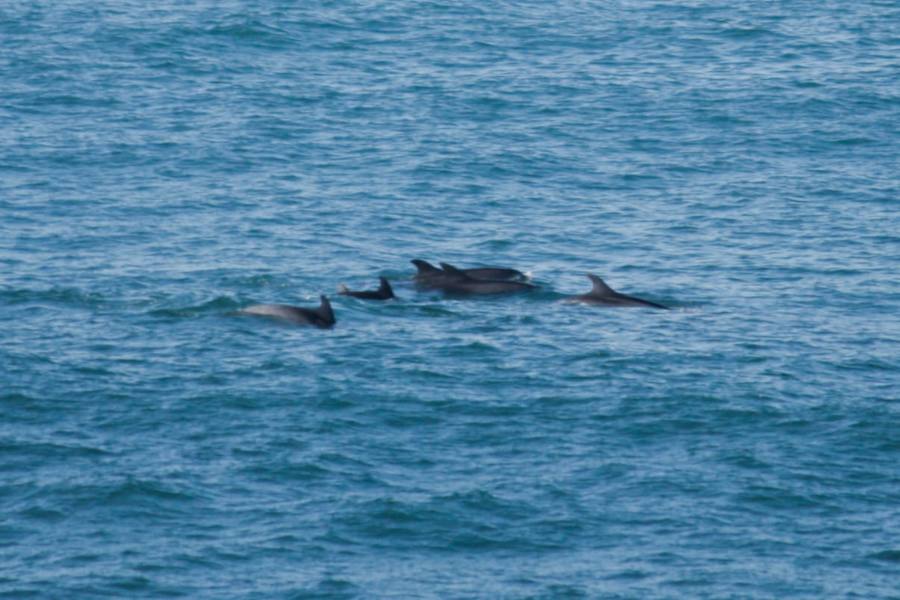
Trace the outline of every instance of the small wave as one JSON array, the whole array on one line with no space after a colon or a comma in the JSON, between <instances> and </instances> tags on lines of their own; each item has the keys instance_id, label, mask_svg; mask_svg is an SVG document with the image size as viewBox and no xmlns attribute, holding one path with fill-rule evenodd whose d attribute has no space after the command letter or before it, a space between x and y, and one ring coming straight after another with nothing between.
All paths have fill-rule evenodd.
<instances>
[{"instance_id":1,"label":"small wave","mask_svg":"<svg viewBox=\"0 0 900 600\"><path fill-rule=\"evenodd\" d=\"M128 478L125 482L105 491L103 495L105 502L112 505L128 506L147 503L154 504L161 503L177 503L192 502L198 499L197 496L181 491L173 489L169 486L155 481L148 481Z\"/></svg>"},{"instance_id":2,"label":"small wave","mask_svg":"<svg viewBox=\"0 0 900 600\"><path fill-rule=\"evenodd\" d=\"M30 406L40 402L33 397L19 393L8 393L6 394L0 395L0 404L7 406L13 405Z\"/></svg>"},{"instance_id":3,"label":"small wave","mask_svg":"<svg viewBox=\"0 0 900 600\"><path fill-rule=\"evenodd\" d=\"M419 312L425 316L430 317L460 317L459 313L449 309L434 305L424 306L418 308Z\"/></svg>"},{"instance_id":4,"label":"small wave","mask_svg":"<svg viewBox=\"0 0 900 600\"><path fill-rule=\"evenodd\" d=\"M872 372L893 372L900 371L900 365L893 361L876 357L870 358L856 358L852 360L840 362L836 361L832 363L835 369L846 371L857 371L869 373Z\"/></svg>"},{"instance_id":5,"label":"small wave","mask_svg":"<svg viewBox=\"0 0 900 600\"><path fill-rule=\"evenodd\" d=\"M323 598L363 597L362 591L352 582L347 580L330 577L326 577L312 587L298 592L287 597L291 600L313 600L319 598Z\"/></svg>"},{"instance_id":6,"label":"small wave","mask_svg":"<svg viewBox=\"0 0 900 600\"><path fill-rule=\"evenodd\" d=\"M64 520L67 516L65 512L60 511L37 506L33 506L22 511L19 515L27 519L46 522L56 522Z\"/></svg>"},{"instance_id":7,"label":"small wave","mask_svg":"<svg viewBox=\"0 0 900 600\"><path fill-rule=\"evenodd\" d=\"M820 499L813 496L794 493L787 490L769 487L755 486L750 489L738 495L737 498L740 503L759 507L765 510L780 510L791 511L799 509L808 510L826 510L830 507Z\"/></svg>"},{"instance_id":8,"label":"small wave","mask_svg":"<svg viewBox=\"0 0 900 600\"><path fill-rule=\"evenodd\" d=\"M459 345L452 346L443 353L447 356L468 357L473 357L482 356L488 354L497 354L503 350L500 346L486 339L477 339L464 342Z\"/></svg>"},{"instance_id":9,"label":"small wave","mask_svg":"<svg viewBox=\"0 0 900 600\"><path fill-rule=\"evenodd\" d=\"M776 36L780 34L770 29L757 27L731 27L721 31L721 34L727 37L735 39L753 39L768 36Z\"/></svg>"},{"instance_id":10,"label":"small wave","mask_svg":"<svg viewBox=\"0 0 900 600\"><path fill-rule=\"evenodd\" d=\"M222 278L221 284L225 286L232 286L238 288L262 288L271 287L275 285L277 281L277 277L270 274L253 274L247 275L230 276Z\"/></svg>"},{"instance_id":11,"label":"small wave","mask_svg":"<svg viewBox=\"0 0 900 600\"><path fill-rule=\"evenodd\" d=\"M869 557L876 560L895 563L900 563L900 550L886 550L879 552L870 554Z\"/></svg>"},{"instance_id":12,"label":"small wave","mask_svg":"<svg viewBox=\"0 0 900 600\"><path fill-rule=\"evenodd\" d=\"M113 98L97 98L64 94L60 95L54 94L39 96L29 99L27 106L23 106L24 109L33 111L36 107L59 107L72 108L77 107L110 108L119 105L121 102Z\"/></svg>"},{"instance_id":13,"label":"small wave","mask_svg":"<svg viewBox=\"0 0 900 600\"><path fill-rule=\"evenodd\" d=\"M290 37L286 31L279 28L254 19L244 19L239 22L221 23L203 30L203 34L229 39L241 43L248 43L270 47L282 45L288 42Z\"/></svg>"},{"instance_id":14,"label":"small wave","mask_svg":"<svg viewBox=\"0 0 900 600\"><path fill-rule=\"evenodd\" d=\"M57 444L46 442L24 442L11 441L0 444L0 453L7 453L11 455L28 455L31 459L48 458L61 459L81 456L86 457L96 457L108 455L107 450L86 446L74 446Z\"/></svg>"},{"instance_id":15,"label":"small wave","mask_svg":"<svg viewBox=\"0 0 900 600\"><path fill-rule=\"evenodd\" d=\"M869 145L877 144L879 142L873 138L865 137L851 137L847 138L844 138L833 140L832 144L839 146L852 146L850 147Z\"/></svg>"},{"instance_id":16,"label":"small wave","mask_svg":"<svg viewBox=\"0 0 900 600\"><path fill-rule=\"evenodd\" d=\"M162 308L149 311L149 315L164 317L194 317L207 314L224 312L238 310L242 304L229 296L219 296L211 300L195 305Z\"/></svg>"},{"instance_id":17,"label":"small wave","mask_svg":"<svg viewBox=\"0 0 900 600\"><path fill-rule=\"evenodd\" d=\"M38 304L42 303L59 304L81 307L95 307L101 305L105 300L104 296L98 293L86 291L78 288L64 287L54 287L44 290L3 288L0 292L0 302L11 305L22 304Z\"/></svg>"},{"instance_id":18,"label":"small wave","mask_svg":"<svg viewBox=\"0 0 900 600\"><path fill-rule=\"evenodd\" d=\"M249 466L242 471L255 480L275 483L287 481L309 482L325 480L331 474L330 470L312 462L274 465L273 464Z\"/></svg>"}]
</instances>

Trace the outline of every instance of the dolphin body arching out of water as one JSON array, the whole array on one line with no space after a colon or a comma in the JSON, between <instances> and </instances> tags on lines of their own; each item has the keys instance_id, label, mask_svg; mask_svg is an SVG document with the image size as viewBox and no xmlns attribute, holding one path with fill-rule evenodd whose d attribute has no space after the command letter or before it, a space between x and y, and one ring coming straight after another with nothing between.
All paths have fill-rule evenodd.
<instances>
[{"instance_id":1,"label":"dolphin body arching out of water","mask_svg":"<svg viewBox=\"0 0 900 600\"><path fill-rule=\"evenodd\" d=\"M592 282L592 288L589 293L573 296L568 299L569 302L578 302L597 305L631 307L648 307L668 310L669 307L646 300L622 294L612 289L598 276L591 274L586 275Z\"/></svg>"},{"instance_id":2,"label":"dolphin body arching out of water","mask_svg":"<svg viewBox=\"0 0 900 600\"><path fill-rule=\"evenodd\" d=\"M340 289L339 294L353 297L361 299L378 300L387 300L395 297L392 287L385 277L379 277L380 282L380 286L377 290L369 291L350 291L347 287L342 285Z\"/></svg>"},{"instance_id":3,"label":"dolphin body arching out of water","mask_svg":"<svg viewBox=\"0 0 900 600\"><path fill-rule=\"evenodd\" d=\"M285 321L297 325L308 325L324 329L333 327L336 322L335 316L327 296L320 295L320 306L316 308L308 308L277 304L265 304L253 305L241 310L239 314L269 317Z\"/></svg>"}]
</instances>

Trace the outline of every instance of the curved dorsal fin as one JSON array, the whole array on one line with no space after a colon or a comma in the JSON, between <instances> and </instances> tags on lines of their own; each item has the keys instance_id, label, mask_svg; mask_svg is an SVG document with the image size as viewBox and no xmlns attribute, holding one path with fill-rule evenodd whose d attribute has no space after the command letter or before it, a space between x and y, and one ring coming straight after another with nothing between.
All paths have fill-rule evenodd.
<instances>
[{"instance_id":1,"label":"curved dorsal fin","mask_svg":"<svg viewBox=\"0 0 900 600\"><path fill-rule=\"evenodd\" d=\"M386 292L392 292L392 288L388 280L384 277L379 277L380 283L379 291Z\"/></svg>"},{"instance_id":2,"label":"curved dorsal fin","mask_svg":"<svg viewBox=\"0 0 900 600\"><path fill-rule=\"evenodd\" d=\"M329 322L334 323L335 319L331 304L327 297L324 295L320 295L320 306L316 309L316 313L322 317L325 320Z\"/></svg>"},{"instance_id":3,"label":"curved dorsal fin","mask_svg":"<svg viewBox=\"0 0 900 600\"><path fill-rule=\"evenodd\" d=\"M592 274L587 274L587 277L592 281L592 289L590 294L596 296L609 296L614 295L617 293L611 288L599 277Z\"/></svg>"},{"instance_id":4,"label":"curved dorsal fin","mask_svg":"<svg viewBox=\"0 0 900 600\"><path fill-rule=\"evenodd\" d=\"M452 265L447 263L441 262L440 265L443 270L447 273L456 276L465 278L469 279L469 276L461 270L456 267Z\"/></svg>"},{"instance_id":5,"label":"curved dorsal fin","mask_svg":"<svg viewBox=\"0 0 900 600\"><path fill-rule=\"evenodd\" d=\"M426 261L418 259L415 259L410 261L418 270L419 274L433 273L441 271Z\"/></svg>"}]
</instances>

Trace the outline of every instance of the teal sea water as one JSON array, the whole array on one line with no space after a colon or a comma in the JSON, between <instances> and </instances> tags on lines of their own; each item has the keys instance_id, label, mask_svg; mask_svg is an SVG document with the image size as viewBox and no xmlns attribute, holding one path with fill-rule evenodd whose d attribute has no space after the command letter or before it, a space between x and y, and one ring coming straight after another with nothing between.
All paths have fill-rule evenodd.
<instances>
[{"instance_id":1,"label":"teal sea water","mask_svg":"<svg viewBox=\"0 0 900 600\"><path fill-rule=\"evenodd\" d=\"M0 596L12 598L899 598L900 578L900 5L896 0L725 2L586 1L526 2L48 1L0 3ZM538 293L490 299L445 298L411 285L411 259L510 266L532 273ZM317 305L319 293L331 294L338 320L334 330L296 328L233 313L255 302ZM588 271L604 277L615 289L673 306L671 311L589 307L560 301L589 289ZM338 284L372 290L381 274L394 282L398 301L375 303L334 295Z\"/></svg>"}]
</instances>

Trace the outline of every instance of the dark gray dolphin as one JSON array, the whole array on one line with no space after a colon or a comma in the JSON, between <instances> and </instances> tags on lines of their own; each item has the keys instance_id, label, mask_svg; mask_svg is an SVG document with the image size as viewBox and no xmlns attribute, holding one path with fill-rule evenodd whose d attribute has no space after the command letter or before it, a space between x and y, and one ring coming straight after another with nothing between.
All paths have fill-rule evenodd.
<instances>
[{"instance_id":1,"label":"dark gray dolphin","mask_svg":"<svg viewBox=\"0 0 900 600\"><path fill-rule=\"evenodd\" d=\"M515 269L496 267L477 267L479 268L460 269L456 269L475 279L492 280L524 280L529 277L525 274ZM410 261L417 267L417 273L413 278L419 282L426 282L435 278L445 276L446 272L423 260L417 259Z\"/></svg>"},{"instance_id":2,"label":"dark gray dolphin","mask_svg":"<svg viewBox=\"0 0 900 600\"><path fill-rule=\"evenodd\" d=\"M446 291L449 286L459 279L458 273L449 273L423 260L416 259L411 261L417 267L417 272L413 279L416 286L420 288L436 289Z\"/></svg>"},{"instance_id":3,"label":"dark gray dolphin","mask_svg":"<svg viewBox=\"0 0 900 600\"><path fill-rule=\"evenodd\" d=\"M446 275L442 270L423 260L415 259L410 262L417 268L417 273L413 278L416 282L426 284L433 279L442 277Z\"/></svg>"},{"instance_id":4,"label":"dark gray dolphin","mask_svg":"<svg viewBox=\"0 0 900 600\"><path fill-rule=\"evenodd\" d=\"M449 294L470 295L481 295L502 294L529 291L536 289L534 285L518 281L481 279L470 276L466 272L446 263L440 263L444 274L440 277L434 277L428 285Z\"/></svg>"},{"instance_id":5,"label":"dark gray dolphin","mask_svg":"<svg viewBox=\"0 0 900 600\"><path fill-rule=\"evenodd\" d=\"M396 297L391 286L387 279L383 277L379 277L380 282L380 286L377 290L369 291L352 291L343 285L340 287L339 294L362 299L379 300L384 300Z\"/></svg>"},{"instance_id":6,"label":"dark gray dolphin","mask_svg":"<svg viewBox=\"0 0 900 600\"><path fill-rule=\"evenodd\" d=\"M578 295L570 297L570 301L609 306L638 306L649 307L668 310L668 307L649 301L619 293L610 288L602 279L595 275L591 274L586 275L592 282L592 287L591 291L585 294Z\"/></svg>"},{"instance_id":7,"label":"dark gray dolphin","mask_svg":"<svg viewBox=\"0 0 900 600\"><path fill-rule=\"evenodd\" d=\"M481 267L477 268L459 269L467 275L476 279L495 280L523 280L527 279L527 275L513 268L488 267Z\"/></svg>"},{"instance_id":8,"label":"dark gray dolphin","mask_svg":"<svg viewBox=\"0 0 900 600\"><path fill-rule=\"evenodd\" d=\"M308 325L320 328L331 328L336 322L335 316L327 296L320 295L320 306L314 309L277 304L267 304L253 305L241 310L240 314L270 317L286 321L298 325Z\"/></svg>"}]
</instances>

